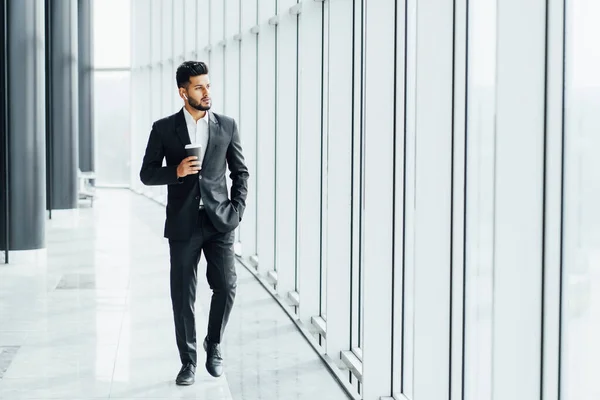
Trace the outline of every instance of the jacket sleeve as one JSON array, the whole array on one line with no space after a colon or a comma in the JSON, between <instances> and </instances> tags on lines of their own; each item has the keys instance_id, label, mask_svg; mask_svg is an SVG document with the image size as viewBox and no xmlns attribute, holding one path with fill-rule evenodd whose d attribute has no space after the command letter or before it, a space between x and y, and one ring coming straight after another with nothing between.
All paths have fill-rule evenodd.
<instances>
[{"instance_id":1,"label":"jacket sleeve","mask_svg":"<svg viewBox=\"0 0 600 400\"><path fill-rule=\"evenodd\" d=\"M227 150L226 156L232 182L231 193L231 201L238 212L241 221L245 208L248 189L248 183L249 173L244 160L240 138L235 120L233 122L233 130L232 139Z\"/></svg>"},{"instance_id":2,"label":"jacket sleeve","mask_svg":"<svg viewBox=\"0 0 600 400\"><path fill-rule=\"evenodd\" d=\"M177 184L183 181L177 177L177 165L167 166L162 166L164 155L164 148L161 134L154 123L149 137L140 172L140 179L144 185L160 185Z\"/></svg>"}]
</instances>

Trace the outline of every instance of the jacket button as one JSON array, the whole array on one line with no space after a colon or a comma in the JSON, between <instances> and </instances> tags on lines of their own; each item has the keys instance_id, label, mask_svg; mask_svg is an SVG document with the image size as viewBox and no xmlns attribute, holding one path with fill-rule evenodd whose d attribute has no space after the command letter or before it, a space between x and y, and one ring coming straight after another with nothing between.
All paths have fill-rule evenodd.
<instances>
[{"instance_id":1,"label":"jacket button","mask_svg":"<svg viewBox=\"0 0 600 400\"><path fill-rule=\"evenodd\" d=\"M199 175L199 179L201 180L202 179L202 175Z\"/></svg>"},{"instance_id":2,"label":"jacket button","mask_svg":"<svg viewBox=\"0 0 600 400\"><path fill-rule=\"evenodd\" d=\"M196 196L195 199L198 200L199 200L199 196Z\"/></svg>"}]
</instances>

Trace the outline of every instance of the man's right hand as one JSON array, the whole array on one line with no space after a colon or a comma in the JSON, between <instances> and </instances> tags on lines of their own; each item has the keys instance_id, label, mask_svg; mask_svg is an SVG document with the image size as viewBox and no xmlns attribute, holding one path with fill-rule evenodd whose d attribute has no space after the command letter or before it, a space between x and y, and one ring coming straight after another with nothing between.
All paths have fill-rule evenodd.
<instances>
[{"instance_id":1,"label":"man's right hand","mask_svg":"<svg viewBox=\"0 0 600 400\"><path fill-rule=\"evenodd\" d=\"M195 161L198 159L196 156L189 156L181 161L177 168L177 177L180 178L187 176L187 175L196 174L200 171L201 167L199 161Z\"/></svg>"}]
</instances>

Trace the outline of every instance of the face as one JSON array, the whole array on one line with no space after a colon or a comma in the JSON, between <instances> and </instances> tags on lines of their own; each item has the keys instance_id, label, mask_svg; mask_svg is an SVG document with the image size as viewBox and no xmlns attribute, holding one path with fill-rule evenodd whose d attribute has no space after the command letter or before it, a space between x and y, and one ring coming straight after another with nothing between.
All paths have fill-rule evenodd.
<instances>
[{"instance_id":1,"label":"face","mask_svg":"<svg viewBox=\"0 0 600 400\"><path fill-rule=\"evenodd\" d=\"M201 75L190 77L190 82L187 88L180 88L180 94L183 99L187 98L187 102L194 108L201 111L206 111L211 108L210 87L210 83L208 75Z\"/></svg>"}]
</instances>

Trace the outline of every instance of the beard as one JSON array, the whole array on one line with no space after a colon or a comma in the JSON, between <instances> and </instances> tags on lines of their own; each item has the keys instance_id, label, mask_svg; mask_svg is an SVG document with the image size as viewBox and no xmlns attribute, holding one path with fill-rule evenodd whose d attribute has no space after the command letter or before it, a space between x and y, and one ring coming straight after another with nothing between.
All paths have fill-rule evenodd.
<instances>
[{"instance_id":1,"label":"beard","mask_svg":"<svg viewBox=\"0 0 600 400\"><path fill-rule=\"evenodd\" d=\"M197 102L193 99L190 97L188 100L189 105L195 109L201 111L206 111L210 110L211 106L210 102L209 101L208 106L204 106L201 102Z\"/></svg>"}]
</instances>

